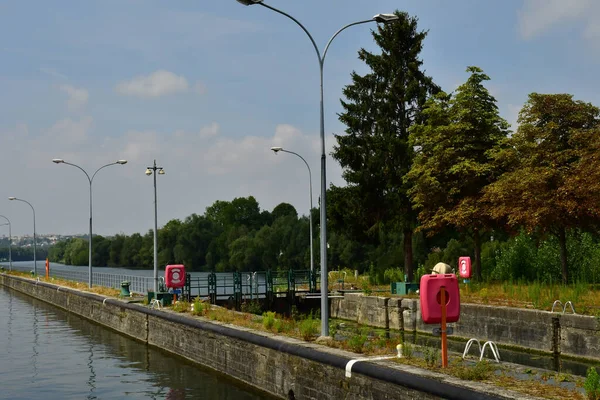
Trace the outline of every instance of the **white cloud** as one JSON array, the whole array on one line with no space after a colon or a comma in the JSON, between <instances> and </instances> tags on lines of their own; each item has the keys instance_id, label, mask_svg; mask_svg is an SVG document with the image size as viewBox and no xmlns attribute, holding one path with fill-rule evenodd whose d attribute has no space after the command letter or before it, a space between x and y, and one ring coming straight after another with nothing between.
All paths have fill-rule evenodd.
<instances>
[{"instance_id":1,"label":"white cloud","mask_svg":"<svg viewBox=\"0 0 600 400\"><path fill-rule=\"evenodd\" d=\"M271 135L255 136L237 132L235 137L225 135L217 121L192 130L164 132L156 131L128 131L116 136L95 135L93 118L85 116L80 118L63 118L45 129L37 130L22 124L1 132L2 143L15 150L5 154L4 162L13 169L2 184L10 193L31 201L35 207L39 233L86 233L89 214L89 201L87 183L81 171L69 166L52 164L51 158L62 158L79 166L91 175L101 166L119 159L128 159L127 165L110 167L100 171L93 181L94 232L103 236L122 232L129 234L136 232L144 233L153 227L153 182L144 173L154 160L167 172L157 178L159 227L173 219L183 219L194 213L203 214L206 208L217 200L231 201L235 197L255 196L262 208L271 210L281 202L291 203L301 214L307 215L309 207L308 173L305 164L293 154L275 154L269 149L273 146L281 146L304 156L312 171L313 204L317 207L319 195L320 141L317 133L306 134L293 126L284 124L276 126ZM3 204L0 198L0 205L18 220L28 221L30 216L27 209L11 204ZM342 184L339 166L328 156L328 182ZM25 223L13 226L15 234L29 233L29 225ZM326 144L331 148L333 139Z\"/></svg>"},{"instance_id":2,"label":"white cloud","mask_svg":"<svg viewBox=\"0 0 600 400\"><path fill-rule=\"evenodd\" d=\"M523 6L518 12L519 28L521 36L526 39L531 39L544 33L561 24L577 22L583 28L583 32L586 37L590 37L590 34L596 38L600 35L600 30L596 28L597 19L600 15L600 4L595 0L525 0Z\"/></svg>"},{"instance_id":3,"label":"white cloud","mask_svg":"<svg viewBox=\"0 0 600 400\"><path fill-rule=\"evenodd\" d=\"M159 70L149 75L143 76L138 76L129 81L122 82L116 85L115 90L118 94L150 98L181 92L189 91L189 84L186 78L165 70Z\"/></svg>"},{"instance_id":4,"label":"white cloud","mask_svg":"<svg viewBox=\"0 0 600 400\"><path fill-rule=\"evenodd\" d=\"M77 88L71 85L60 85L59 89L68 94L69 98L67 102L69 110L74 111L78 110L82 108L87 104L89 97L88 91L84 88Z\"/></svg>"},{"instance_id":5,"label":"white cloud","mask_svg":"<svg viewBox=\"0 0 600 400\"><path fill-rule=\"evenodd\" d=\"M213 123L207 126L201 128L199 132L199 135L201 138L205 138L217 136L219 133L220 127L218 123L214 122Z\"/></svg>"}]
</instances>

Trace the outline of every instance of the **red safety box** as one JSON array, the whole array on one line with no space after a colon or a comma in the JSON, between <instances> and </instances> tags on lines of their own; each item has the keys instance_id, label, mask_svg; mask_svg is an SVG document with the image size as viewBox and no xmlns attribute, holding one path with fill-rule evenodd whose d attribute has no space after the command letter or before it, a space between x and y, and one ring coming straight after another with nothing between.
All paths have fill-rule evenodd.
<instances>
[{"instance_id":1,"label":"red safety box","mask_svg":"<svg viewBox=\"0 0 600 400\"><path fill-rule=\"evenodd\" d=\"M459 276L462 278L469 279L471 276L471 261L470 257L460 257L458 262Z\"/></svg>"},{"instance_id":2,"label":"red safety box","mask_svg":"<svg viewBox=\"0 0 600 400\"><path fill-rule=\"evenodd\" d=\"M457 276L453 274L430 274L421 276L420 285L420 305L423 322L427 324L435 324L441 322L441 296L440 289L444 286L446 293L446 322L455 322L459 320L460 310L460 295Z\"/></svg>"},{"instance_id":3,"label":"red safety box","mask_svg":"<svg viewBox=\"0 0 600 400\"><path fill-rule=\"evenodd\" d=\"M180 288L184 287L185 283L185 265L167 265L165 271L165 285L169 288Z\"/></svg>"}]
</instances>

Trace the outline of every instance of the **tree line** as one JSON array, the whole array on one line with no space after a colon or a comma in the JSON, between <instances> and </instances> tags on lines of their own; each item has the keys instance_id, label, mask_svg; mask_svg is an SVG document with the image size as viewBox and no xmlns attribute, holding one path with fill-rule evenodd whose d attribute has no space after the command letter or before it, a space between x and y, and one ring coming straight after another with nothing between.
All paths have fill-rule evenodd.
<instances>
[{"instance_id":1,"label":"tree line","mask_svg":"<svg viewBox=\"0 0 600 400\"><path fill-rule=\"evenodd\" d=\"M363 75L352 72L351 83L344 88L339 119L346 127L345 132L335 134L336 143L331 155L341 164L346 185L328 188L328 239L330 269L347 267L369 273L372 279L381 280L387 270L398 270L413 282L437 260L455 265L458 255L472 255L476 279L542 279L568 282L578 279L595 280L600 251L598 225L600 218L600 109L590 103L575 99L572 95L531 93L520 111L516 128L501 117L496 101L484 84L491 79L477 66L466 66L467 80L452 92L445 92L424 69L420 55L428 32L418 29L418 19L398 10L398 22L379 26L372 33L378 52L361 49L358 55L369 71ZM309 264L308 217L299 216L292 206L283 202L271 211L262 211L253 197L216 202L201 215L191 215L183 221L172 220L159 230L159 264L184 263L193 270L258 270L284 268L306 269ZM148 268L152 266L152 231L147 234L94 239L94 265ZM50 259L78 265L87 264L86 242L80 238L51 248ZM313 245L318 266L318 234ZM317 222L318 210L311 210Z\"/></svg>"}]
</instances>

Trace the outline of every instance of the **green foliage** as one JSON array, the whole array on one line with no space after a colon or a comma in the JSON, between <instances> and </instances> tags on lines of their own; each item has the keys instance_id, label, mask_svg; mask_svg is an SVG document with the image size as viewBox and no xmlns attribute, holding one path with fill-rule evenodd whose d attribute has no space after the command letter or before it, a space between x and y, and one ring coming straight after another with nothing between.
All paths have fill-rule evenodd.
<instances>
[{"instance_id":1,"label":"green foliage","mask_svg":"<svg viewBox=\"0 0 600 400\"><path fill-rule=\"evenodd\" d=\"M241 305L241 311L245 313L249 313L259 315L262 313L262 307L259 301L244 301Z\"/></svg>"},{"instance_id":2,"label":"green foliage","mask_svg":"<svg viewBox=\"0 0 600 400\"><path fill-rule=\"evenodd\" d=\"M480 381L486 380L490 378L494 371L494 367L486 360L478 361L474 366L469 366L461 365L455 366L452 370L455 375L459 378L463 380Z\"/></svg>"},{"instance_id":3,"label":"green foliage","mask_svg":"<svg viewBox=\"0 0 600 400\"><path fill-rule=\"evenodd\" d=\"M299 321L298 328L300 333L303 339L307 341L313 340L316 335L318 334L319 330L319 324L320 320L313 318L312 314Z\"/></svg>"},{"instance_id":4,"label":"green foliage","mask_svg":"<svg viewBox=\"0 0 600 400\"><path fill-rule=\"evenodd\" d=\"M365 295L370 296L372 292L371 286L369 282L370 281L364 280L362 282L362 290Z\"/></svg>"},{"instance_id":5,"label":"green foliage","mask_svg":"<svg viewBox=\"0 0 600 400\"><path fill-rule=\"evenodd\" d=\"M585 380L584 384L584 388L588 399L592 400L596 400L600 399L600 377L595 367L590 367L587 371Z\"/></svg>"},{"instance_id":6,"label":"green foliage","mask_svg":"<svg viewBox=\"0 0 600 400\"><path fill-rule=\"evenodd\" d=\"M431 368L437 365L438 362L440 358L440 350L439 348L427 346L423 348L423 355L427 366Z\"/></svg>"},{"instance_id":7,"label":"green foliage","mask_svg":"<svg viewBox=\"0 0 600 400\"><path fill-rule=\"evenodd\" d=\"M350 337L347 341L347 343L350 349L354 352L358 353L362 353L364 350L365 343L366 343L368 339L367 335L360 333L362 334L355 334Z\"/></svg>"},{"instance_id":8,"label":"green foliage","mask_svg":"<svg viewBox=\"0 0 600 400\"><path fill-rule=\"evenodd\" d=\"M204 315L206 308L203 302L201 301L199 297L198 297L194 299L193 306L192 314L197 316Z\"/></svg>"},{"instance_id":9,"label":"green foliage","mask_svg":"<svg viewBox=\"0 0 600 400\"><path fill-rule=\"evenodd\" d=\"M498 168L505 171L497 180L485 188L482 200L490 206L488 210L491 217L499 221L504 221L513 228L523 227L529 232L535 232L544 235L553 235L559 241L559 253L563 283L569 282L568 257L566 239L568 232L574 228L595 229L600 221L598 154L600 147L600 110L591 104L573 100L573 96L566 94L544 94L532 93L519 114L519 127L513 136L506 140L505 146L493 155Z\"/></svg>"},{"instance_id":10,"label":"green foliage","mask_svg":"<svg viewBox=\"0 0 600 400\"><path fill-rule=\"evenodd\" d=\"M185 301L178 301L174 303L172 307L173 311L180 312L178 313L188 312L190 309L190 303Z\"/></svg>"},{"instance_id":11,"label":"green foliage","mask_svg":"<svg viewBox=\"0 0 600 400\"><path fill-rule=\"evenodd\" d=\"M402 269L398 268L387 268L384 273L385 283L398 282L404 281L404 273Z\"/></svg>"},{"instance_id":12,"label":"green foliage","mask_svg":"<svg viewBox=\"0 0 600 400\"><path fill-rule=\"evenodd\" d=\"M412 359L414 355L414 348L412 344L410 343L404 342L403 347L402 353L404 357L408 359Z\"/></svg>"},{"instance_id":13,"label":"green foliage","mask_svg":"<svg viewBox=\"0 0 600 400\"><path fill-rule=\"evenodd\" d=\"M486 203L481 201L482 189L494 180L497 173L496 167L493 163L492 151L498 148L508 132L508 124L500 117L495 99L483 85L489 78L479 67L468 67L466 71L471 74L466 82L457 88L455 93L450 95L441 92L426 102L422 122L411 127L410 142L417 150L411 169L403 178L411 186L408 192L415 208L419 211L420 229L437 232L449 226L468 233L475 239L475 250L478 255L480 248L480 235L491 228L493 223L486 211ZM477 257L474 264L474 275L481 278Z\"/></svg>"},{"instance_id":14,"label":"green foliage","mask_svg":"<svg viewBox=\"0 0 600 400\"><path fill-rule=\"evenodd\" d=\"M362 76L355 72L351 75L352 83L344 88L340 121L346 125L345 135L336 135L337 144L332 154L342 167L347 186L332 188L329 208L333 225L348 227L348 232L353 238L373 244L380 242L379 233L388 226L398 230L410 239L416 219L402 181L404 175L410 168L413 156L413 148L408 142L408 130L420 117L420 112L428 95L439 90L430 77L424 74L419 56L427 32L417 30L417 19L397 10L398 19L394 24L381 25L373 33L373 38L382 51L379 55L361 49L358 58L364 62L370 71ZM404 247L404 269L412 280L412 243L408 240L408 246Z\"/></svg>"},{"instance_id":15,"label":"green foliage","mask_svg":"<svg viewBox=\"0 0 600 400\"><path fill-rule=\"evenodd\" d=\"M272 329L275 323L276 319L275 320L276 314L275 312L269 312L271 311L263 313L263 318L262 322L265 329L270 330Z\"/></svg>"}]
</instances>

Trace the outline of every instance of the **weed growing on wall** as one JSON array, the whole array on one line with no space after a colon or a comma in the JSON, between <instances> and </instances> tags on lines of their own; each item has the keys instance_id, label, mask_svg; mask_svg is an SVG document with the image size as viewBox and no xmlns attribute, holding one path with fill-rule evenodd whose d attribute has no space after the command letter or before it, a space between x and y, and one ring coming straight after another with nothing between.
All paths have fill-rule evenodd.
<instances>
[{"instance_id":1,"label":"weed growing on wall","mask_svg":"<svg viewBox=\"0 0 600 400\"><path fill-rule=\"evenodd\" d=\"M587 370L586 379L584 383L584 387L588 400L596 400L600 399L600 378L595 367L591 367Z\"/></svg>"},{"instance_id":2,"label":"weed growing on wall","mask_svg":"<svg viewBox=\"0 0 600 400\"><path fill-rule=\"evenodd\" d=\"M275 316L276 316L275 312L269 312L271 311L263 313L263 318L262 322L265 329L270 330L274 327L275 321Z\"/></svg>"}]
</instances>

